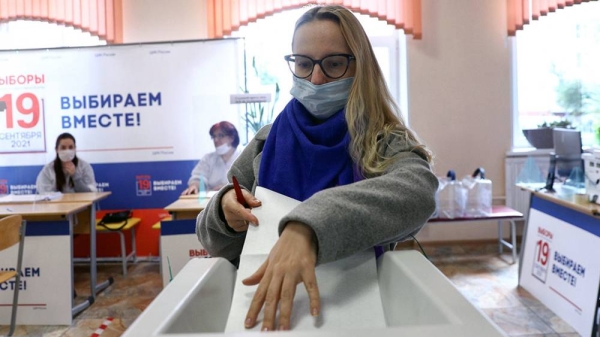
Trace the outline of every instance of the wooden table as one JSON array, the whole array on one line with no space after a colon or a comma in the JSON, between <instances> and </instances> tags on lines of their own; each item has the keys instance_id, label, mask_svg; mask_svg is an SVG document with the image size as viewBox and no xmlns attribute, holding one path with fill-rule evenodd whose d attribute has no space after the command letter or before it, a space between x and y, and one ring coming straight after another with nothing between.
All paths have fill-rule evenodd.
<instances>
[{"instance_id":1,"label":"wooden table","mask_svg":"<svg viewBox=\"0 0 600 337\"><path fill-rule=\"evenodd\" d=\"M181 198L172 203L165 208L172 216L174 220L189 219L196 218L197 216L206 206L208 204L209 198L201 199L200 200L196 197L197 198Z\"/></svg>"},{"instance_id":2,"label":"wooden table","mask_svg":"<svg viewBox=\"0 0 600 337\"><path fill-rule=\"evenodd\" d=\"M96 213L100 201L105 199L113 192L84 192L80 193L64 193L58 198L47 201L26 202L4 203L0 204L0 217L15 214L21 214L25 220L37 221L60 220L67 220L66 217L71 214L77 218L70 219L71 223L71 232L75 224L84 224L90 227L90 292L92 299L88 299L89 305L95 300L97 294L105 289L113 282L112 278L97 284L96 229ZM76 205L83 208L75 211L68 211ZM77 312L87 308L87 306Z\"/></svg>"},{"instance_id":3,"label":"wooden table","mask_svg":"<svg viewBox=\"0 0 600 337\"><path fill-rule=\"evenodd\" d=\"M517 260L516 226L515 221L519 220L523 220L523 214L509 207L501 205L494 205L492 208L492 213L485 217L455 218L451 219L437 218L428 219L428 223L446 223L451 222L496 221L498 228L498 238L499 254L502 254L504 245L505 246L512 250L512 259L514 264ZM502 224L503 220L510 223L510 230L511 242L506 241L503 237Z\"/></svg>"},{"instance_id":4,"label":"wooden table","mask_svg":"<svg viewBox=\"0 0 600 337\"><path fill-rule=\"evenodd\" d=\"M18 214L22 215L23 219L29 222L63 221L68 221L68 231L71 243L70 250L70 261L71 285L70 289L66 294L71 298L74 288L73 260L72 249L72 232L76 214L92 207L92 201L85 202L45 202L9 204L2 204L0 207L0 217ZM71 299L71 318L90 306L95 301L91 297L78 305L74 305L74 299ZM62 259L62 254L57 256L51 255L53 259ZM28 233L32 226L31 223L28 227ZM26 255L29 250L25 247ZM33 324L40 324L38 321ZM68 233L65 227L65 233Z\"/></svg>"}]
</instances>

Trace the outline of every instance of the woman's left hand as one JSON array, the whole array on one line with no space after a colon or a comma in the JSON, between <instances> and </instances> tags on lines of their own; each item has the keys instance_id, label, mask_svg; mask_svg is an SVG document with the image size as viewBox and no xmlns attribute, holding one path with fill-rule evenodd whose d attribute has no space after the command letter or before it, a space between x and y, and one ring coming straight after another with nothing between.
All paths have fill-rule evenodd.
<instances>
[{"instance_id":1,"label":"woman's left hand","mask_svg":"<svg viewBox=\"0 0 600 337\"><path fill-rule=\"evenodd\" d=\"M309 226L299 222L290 222L286 226L280 237L271 251L268 258L254 274L242 281L246 285L259 285L254 296L245 321L245 328L252 328L255 324L258 315L264 305L262 331L270 331L275 330L275 326L278 306L279 306L279 315L278 330L289 330L293 301L298 283L304 283L310 302L310 311L313 316L317 316L320 311L320 302L315 270L317 258L317 244L315 234Z\"/></svg>"}]
</instances>

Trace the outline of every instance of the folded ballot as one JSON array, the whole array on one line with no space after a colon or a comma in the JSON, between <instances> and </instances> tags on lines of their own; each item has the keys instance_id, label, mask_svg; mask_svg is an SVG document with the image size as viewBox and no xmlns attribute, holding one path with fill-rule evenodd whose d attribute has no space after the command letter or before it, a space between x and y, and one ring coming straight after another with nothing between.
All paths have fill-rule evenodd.
<instances>
[{"instance_id":1,"label":"folded ballot","mask_svg":"<svg viewBox=\"0 0 600 337\"><path fill-rule=\"evenodd\" d=\"M379 288L375 255L374 250L368 250L338 261L320 265L316 269L316 273L321 303L321 314L315 318L310 314L309 299L303 284L299 283L294 300L291 321L291 329L296 330L333 329L374 328L386 326ZM278 227L280 219L300 203L299 201L261 187L257 187L255 197L262 201L262 206L251 210L259 220L260 226L250 226L240 260L231 308L225 332L239 332L249 330L244 328L244 320L255 292L258 286L244 286L241 281L254 273L267 258L270 251L278 239ZM262 311L255 326L251 331L259 331L262 325Z\"/></svg>"}]
</instances>

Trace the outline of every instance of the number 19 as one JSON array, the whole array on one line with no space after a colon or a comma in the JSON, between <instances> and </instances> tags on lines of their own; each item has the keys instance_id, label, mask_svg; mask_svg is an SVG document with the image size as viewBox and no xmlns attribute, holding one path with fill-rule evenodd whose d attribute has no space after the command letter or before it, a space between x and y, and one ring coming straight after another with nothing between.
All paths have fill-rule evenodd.
<instances>
[{"instance_id":1,"label":"number 19","mask_svg":"<svg viewBox=\"0 0 600 337\"><path fill-rule=\"evenodd\" d=\"M36 126L40 117L40 105L37 96L32 93L23 93L16 98L16 110L22 115L31 115L31 118L28 122L24 119L17 119L17 124L22 128L31 128ZM6 128L11 130L14 126L12 96L10 93L0 97L0 101L5 102L6 108ZM25 102L30 103L28 104L29 108L25 107Z\"/></svg>"}]
</instances>

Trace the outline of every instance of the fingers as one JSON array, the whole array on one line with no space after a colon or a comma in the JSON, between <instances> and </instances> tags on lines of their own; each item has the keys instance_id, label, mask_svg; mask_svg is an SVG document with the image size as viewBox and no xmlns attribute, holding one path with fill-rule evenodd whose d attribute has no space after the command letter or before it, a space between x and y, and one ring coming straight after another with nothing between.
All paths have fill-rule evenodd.
<instances>
[{"instance_id":1,"label":"fingers","mask_svg":"<svg viewBox=\"0 0 600 337\"><path fill-rule=\"evenodd\" d=\"M261 201L257 199L249 192L245 190L242 190L242 193L246 202L250 208L253 208L261 206Z\"/></svg>"},{"instance_id":2,"label":"fingers","mask_svg":"<svg viewBox=\"0 0 600 337\"><path fill-rule=\"evenodd\" d=\"M256 324L256 320L265 300L267 290L269 287L270 280L266 279L260 283L256 291L246 317L245 323L244 324L246 328L252 328ZM257 283L256 279L261 280L266 269L269 261L265 261L261 266L253 275L246 279L242 281L245 285L253 285Z\"/></svg>"},{"instance_id":3,"label":"fingers","mask_svg":"<svg viewBox=\"0 0 600 337\"><path fill-rule=\"evenodd\" d=\"M278 304L280 300L281 287L283 282L283 274L274 274L271 279L269 283L268 289L264 298L264 303L259 303L264 306L263 313L263 320L262 324L261 331L271 331L275 330L275 326L277 313ZM257 301L257 305L260 301L260 297ZM258 309L260 312L260 305Z\"/></svg>"},{"instance_id":4,"label":"fingers","mask_svg":"<svg viewBox=\"0 0 600 337\"><path fill-rule=\"evenodd\" d=\"M237 200L234 190L230 190L224 194L221 201L221 205L225 219L229 227L231 227L234 231L239 232L247 231L249 224L258 225L258 220L255 215L252 214L249 209L244 208ZM245 197L248 203L254 207L260 206L261 202L253 196L248 191L243 191Z\"/></svg>"},{"instance_id":5,"label":"fingers","mask_svg":"<svg viewBox=\"0 0 600 337\"><path fill-rule=\"evenodd\" d=\"M280 313L278 325L278 330L289 330L291 325L291 316L293 304L293 300L295 296L296 288L296 282L289 278L285 278L281 290L279 307Z\"/></svg>"},{"instance_id":6,"label":"fingers","mask_svg":"<svg viewBox=\"0 0 600 337\"><path fill-rule=\"evenodd\" d=\"M320 312L320 299L318 287L316 278L315 269L313 268L309 268L304 270L302 276L305 287L308 294L309 299L310 303L310 312L312 316L318 316Z\"/></svg>"},{"instance_id":7,"label":"fingers","mask_svg":"<svg viewBox=\"0 0 600 337\"><path fill-rule=\"evenodd\" d=\"M242 280L243 285L255 285L259 283L262 279L264 275L268 265L268 261L265 261L257 271L246 279Z\"/></svg>"}]
</instances>

